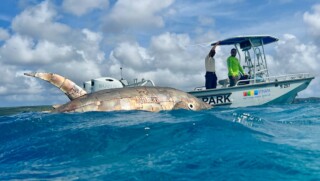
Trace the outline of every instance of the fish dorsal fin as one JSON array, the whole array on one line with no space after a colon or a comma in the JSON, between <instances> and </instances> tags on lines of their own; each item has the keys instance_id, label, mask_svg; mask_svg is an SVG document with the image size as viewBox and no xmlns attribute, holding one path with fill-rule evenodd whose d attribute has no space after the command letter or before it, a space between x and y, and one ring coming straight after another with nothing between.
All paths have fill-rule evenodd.
<instances>
[{"instance_id":1,"label":"fish dorsal fin","mask_svg":"<svg viewBox=\"0 0 320 181\"><path fill-rule=\"evenodd\" d=\"M76 84L70 80L60 75L52 73L43 73L38 72L34 73L25 73L23 74L28 76L35 77L36 77L49 82L60 89L62 91L67 95L70 100L72 100L84 95L88 93L87 92Z\"/></svg>"}]
</instances>

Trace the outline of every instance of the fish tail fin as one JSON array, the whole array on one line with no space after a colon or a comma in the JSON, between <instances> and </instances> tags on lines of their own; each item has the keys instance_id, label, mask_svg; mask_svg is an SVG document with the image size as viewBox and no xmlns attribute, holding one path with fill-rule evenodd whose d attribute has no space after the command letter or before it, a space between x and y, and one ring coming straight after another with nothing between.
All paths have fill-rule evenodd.
<instances>
[{"instance_id":1,"label":"fish tail fin","mask_svg":"<svg viewBox=\"0 0 320 181\"><path fill-rule=\"evenodd\" d=\"M24 75L34 77L36 77L49 82L60 89L62 91L67 95L70 100L72 100L84 95L88 93L87 92L72 81L60 75L52 73L44 73L37 72L33 73L24 73Z\"/></svg>"}]
</instances>

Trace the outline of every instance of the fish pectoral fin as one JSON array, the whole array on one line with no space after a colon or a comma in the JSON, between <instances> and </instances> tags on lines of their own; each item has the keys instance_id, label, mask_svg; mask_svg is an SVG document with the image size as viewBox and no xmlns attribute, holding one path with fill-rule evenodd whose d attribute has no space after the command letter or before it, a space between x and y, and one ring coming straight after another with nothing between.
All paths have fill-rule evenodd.
<instances>
[{"instance_id":1,"label":"fish pectoral fin","mask_svg":"<svg viewBox=\"0 0 320 181\"><path fill-rule=\"evenodd\" d=\"M52 73L40 72L35 72L33 73L24 73L24 75L38 78L46 81L50 83L58 88L66 94L70 100L73 100L77 98L87 94L87 92L72 81L60 75Z\"/></svg>"},{"instance_id":2,"label":"fish pectoral fin","mask_svg":"<svg viewBox=\"0 0 320 181\"><path fill-rule=\"evenodd\" d=\"M187 104L188 103L182 102L184 101L180 101L178 102L174 105L173 110L181 109L185 109L189 110L189 108Z\"/></svg>"}]
</instances>

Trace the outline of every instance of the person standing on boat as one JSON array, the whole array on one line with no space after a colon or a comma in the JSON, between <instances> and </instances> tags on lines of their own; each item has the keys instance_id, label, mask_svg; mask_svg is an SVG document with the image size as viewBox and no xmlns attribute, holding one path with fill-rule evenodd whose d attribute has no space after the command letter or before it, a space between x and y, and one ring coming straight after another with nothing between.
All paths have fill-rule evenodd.
<instances>
[{"instance_id":1,"label":"person standing on boat","mask_svg":"<svg viewBox=\"0 0 320 181\"><path fill-rule=\"evenodd\" d=\"M208 55L206 56L205 61L205 67L206 71L205 78L205 85L206 89L212 89L216 88L217 84L217 77L215 73L215 61L214 56L216 52L215 53L215 49L218 44L217 42L217 44L213 46Z\"/></svg>"},{"instance_id":2,"label":"person standing on boat","mask_svg":"<svg viewBox=\"0 0 320 181\"><path fill-rule=\"evenodd\" d=\"M228 71L228 75L230 83L230 87L235 86L235 85L239 79L239 73L243 74L241 75L245 75L245 74L240 64L238 59L236 57L237 51L234 47L232 50L231 48L231 56L227 58Z\"/></svg>"}]
</instances>

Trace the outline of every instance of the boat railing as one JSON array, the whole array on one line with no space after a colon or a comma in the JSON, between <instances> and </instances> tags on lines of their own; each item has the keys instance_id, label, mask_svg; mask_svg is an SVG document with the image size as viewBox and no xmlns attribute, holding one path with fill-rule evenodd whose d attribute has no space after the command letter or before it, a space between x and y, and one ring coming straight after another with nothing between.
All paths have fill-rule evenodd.
<instances>
[{"instance_id":1,"label":"boat railing","mask_svg":"<svg viewBox=\"0 0 320 181\"><path fill-rule=\"evenodd\" d=\"M265 69L263 69L258 71L257 70L256 75L264 74L269 70Z\"/></svg>"},{"instance_id":2,"label":"boat railing","mask_svg":"<svg viewBox=\"0 0 320 181\"><path fill-rule=\"evenodd\" d=\"M200 86L202 87L198 87L194 88L194 91L197 91L206 90L206 87L204 86Z\"/></svg>"},{"instance_id":3,"label":"boat railing","mask_svg":"<svg viewBox=\"0 0 320 181\"><path fill-rule=\"evenodd\" d=\"M299 79L308 78L312 77L310 73L299 73L297 74L292 74L277 76L273 76L269 77L269 81L274 81L278 80L276 81L288 80L292 80Z\"/></svg>"},{"instance_id":4,"label":"boat railing","mask_svg":"<svg viewBox=\"0 0 320 181\"><path fill-rule=\"evenodd\" d=\"M236 86L244 85L248 85L248 81L250 85L254 84L263 83L273 82L291 80L302 79L306 78L310 78L313 76L309 73L299 73L297 74L290 74L277 76L263 77L256 77L256 79L251 79L239 80L236 84ZM222 79L224 80L219 80L220 88L224 88L228 87L229 83L228 79ZM198 87L194 88L194 91L199 91L206 90L205 86L200 86L202 87Z\"/></svg>"},{"instance_id":5,"label":"boat railing","mask_svg":"<svg viewBox=\"0 0 320 181\"><path fill-rule=\"evenodd\" d=\"M147 80L143 79L139 82L138 83L135 79L134 83L126 85L126 87L131 87L146 86L155 86L154 82L151 80Z\"/></svg>"},{"instance_id":6,"label":"boat railing","mask_svg":"<svg viewBox=\"0 0 320 181\"><path fill-rule=\"evenodd\" d=\"M242 85L249 81L251 85L252 84L260 83L271 82L283 81L290 80L294 80L299 79L308 78L312 77L311 74L307 73L300 73L296 74L291 74L276 76L264 77L256 77L256 79L252 78L254 79L239 80L236 85Z\"/></svg>"}]
</instances>

